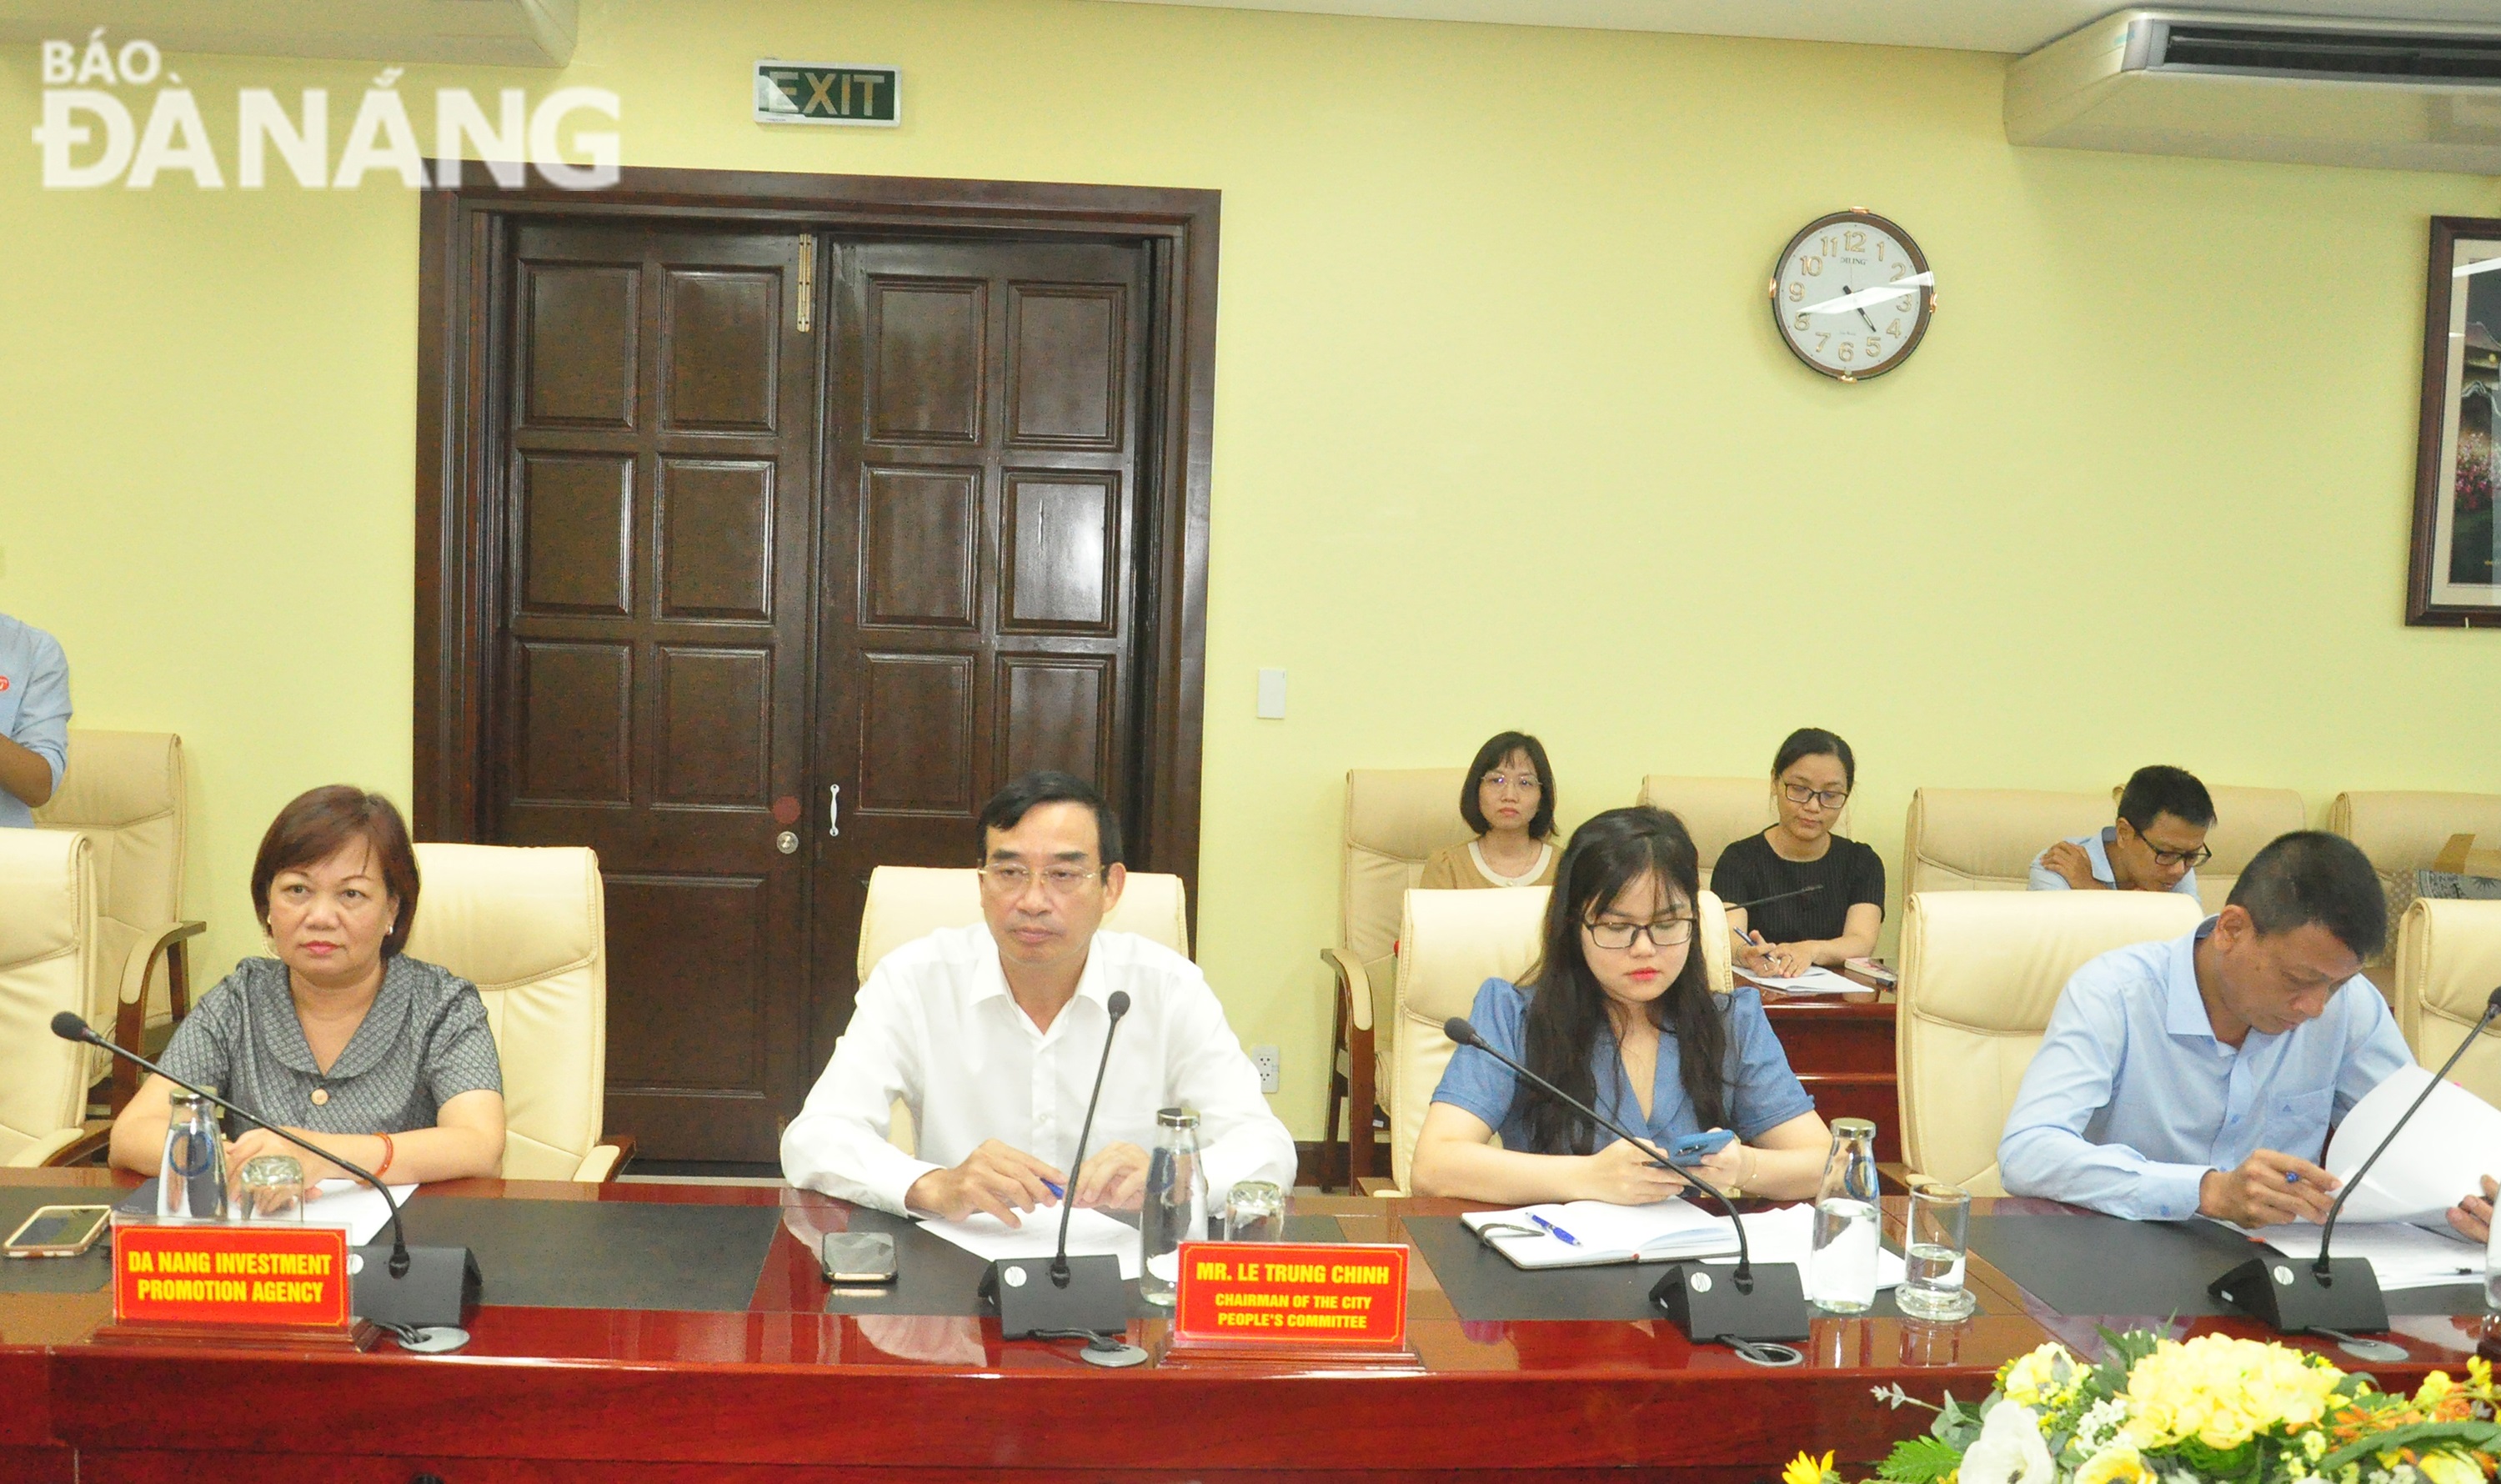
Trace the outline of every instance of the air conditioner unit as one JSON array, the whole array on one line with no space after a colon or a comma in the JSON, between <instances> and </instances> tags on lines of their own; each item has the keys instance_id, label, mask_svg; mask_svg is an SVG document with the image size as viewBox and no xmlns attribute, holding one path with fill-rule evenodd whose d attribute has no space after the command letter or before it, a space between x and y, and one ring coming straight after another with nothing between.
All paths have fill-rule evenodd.
<instances>
[{"instance_id":1,"label":"air conditioner unit","mask_svg":"<svg viewBox=\"0 0 2501 1484\"><path fill-rule=\"evenodd\" d=\"M2006 135L2014 144L2136 152L2501 175L2501 25L2415 23L2131 9L2110 16L2017 60L2008 72L2003 99Z\"/></svg>"}]
</instances>

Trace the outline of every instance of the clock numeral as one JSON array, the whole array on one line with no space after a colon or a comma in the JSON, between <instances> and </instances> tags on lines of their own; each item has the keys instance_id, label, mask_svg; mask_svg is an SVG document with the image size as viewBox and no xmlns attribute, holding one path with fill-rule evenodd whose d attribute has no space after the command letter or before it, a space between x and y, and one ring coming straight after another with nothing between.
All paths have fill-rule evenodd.
<instances>
[{"instance_id":1,"label":"clock numeral","mask_svg":"<svg viewBox=\"0 0 2501 1484\"><path fill-rule=\"evenodd\" d=\"M1823 260L1820 255L1805 254L1798 259L1799 272L1807 276L1819 276L1822 270Z\"/></svg>"},{"instance_id":2,"label":"clock numeral","mask_svg":"<svg viewBox=\"0 0 2501 1484\"><path fill-rule=\"evenodd\" d=\"M1832 338L1830 332L1818 332L1817 336L1816 354L1822 354L1827 344ZM1843 353L1846 359L1848 353L1848 349L1845 345Z\"/></svg>"},{"instance_id":3,"label":"clock numeral","mask_svg":"<svg viewBox=\"0 0 2501 1484\"><path fill-rule=\"evenodd\" d=\"M1838 359L1846 364L1853 361L1854 345L1851 342L1845 341L1840 346L1838 350Z\"/></svg>"},{"instance_id":4,"label":"clock numeral","mask_svg":"<svg viewBox=\"0 0 2501 1484\"><path fill-rule=\"evenodd\" d=\"M1907 264L1896 264L1890 278L1889 282L1897 282L1909 275L1909 269Z\"/></svg>"},{"instance_id":5,"label":"clock numeral","mask_svg":"<svg viewBox=\"0 0 2501 1484\"><path fill-rule=\"evenodd\" d=\"M1900 320L1898 319L1889 323L1885 332L1887 335L1899 337L1902 333Z\"/></svg>"},{"instance_id":6,"label":"clock numeral","mask_svg":"<svg viewBox=\"0 0 2501 1484\"><path fill-rule=\"evenodd\" d=\"M1804 294L1804 285L1792 279L1788 287L1787 296L1792 303L1802 301Z\"/></svg>"},{"instance_id":7,"label":"clock numeral","mask_svg":"<svg viewBox=\"0 0 2501 1484\"><path fill-rule=\"evenodd\" d=\"M1810 328L1808 315L1801 313L1795 317L1794 327L1797 332L1802 333L1808 332Z\"/></svg>"},{"instance_id":8,"label":"clock numeral","mask_svg":"<svg viewBox=\"0 0 2501 1484\"><path fill-rule=\"evenodd\" d=\"M1844 234L1845 246L1844 251L1851 253L1864 253L1867 248L1868 235L1864 230L1851 229Z\"/></svg>"},{"instance_id":9,"label":"clock numeral","mask_svg":"<svg viewBox=\"0 0 2501 1484\"><path fill-rule=\"evenodd\" d=\"M1884 239L1880 238L1877 242L1876 249L1877 259L1881 262L1884 260L1888 244Z\"/></svg>"},{"instance_id":10,"label":"clock numeral","mask_svg":"<svg viewBox=\"0 0 2501 1484\"><path fill-rule=\"evenodd\" d=\"M1878 338L1871 336L1866 343L1866 354L1872 358L1880 358L1883 354L1882 344Z\"/></svg>"},{"instance_id":11,"label":"clock numeral","mask_svg":"<svg viewBox=\"0 0 2501 1484\"><path fill-rule=\"evenodd\" d=\"M1826 234L1818 239L1818 248L1820 253L1825 255L1835 255L1841 251L1838 238Z\"/></svg>"}]
</instances>

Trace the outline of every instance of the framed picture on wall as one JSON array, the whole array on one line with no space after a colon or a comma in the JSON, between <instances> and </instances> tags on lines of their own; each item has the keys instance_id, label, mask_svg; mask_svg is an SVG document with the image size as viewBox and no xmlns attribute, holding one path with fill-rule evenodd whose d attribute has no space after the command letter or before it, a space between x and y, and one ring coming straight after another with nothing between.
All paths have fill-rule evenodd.
<instances>
[{"instance_id":1,"label":"framed picture on wall","mask_svg":"<svg viewBox=\"0 0 2501 1484\"><path fill-rule=\"evenodd\" d=\"M2501 522L2496 522L2495 495L2501 485L2501 219L2434 218L2431 222L2417 488L2410 556L2407 624L2416 625L2501 627Z\"/></svg>"}]
</instances>

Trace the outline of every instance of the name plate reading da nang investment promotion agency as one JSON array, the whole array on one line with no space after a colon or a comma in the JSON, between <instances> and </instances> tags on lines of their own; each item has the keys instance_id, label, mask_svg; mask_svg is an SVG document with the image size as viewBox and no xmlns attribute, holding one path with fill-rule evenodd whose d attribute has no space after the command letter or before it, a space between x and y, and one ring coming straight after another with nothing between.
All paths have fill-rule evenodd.
<instances>
[{"instance_id":1,"label":"name plate reading da nang investment promotion agency","mask_svg":"<svg viewBox=\"0 0 2501 1484\"><path fill-rule=\"evenodd\" d=\"M1405 1348L1409 1248L1396 1245L1226 1243L1186 1243L1182 1246L1174 1332L1175 1343L1302 1351L1398 1352Z\"/></svg>"},{"instance_id":2,"label":"name plate reading da nang investment promotion agency","mask_svg":"<svg viewBox=\"0 0 2501 1484\"><path fill-rule=\"evenodd\" d=\"M350 1319L351 1285L345 1229L336 1227L262 1225L157 1225L129 1222L114 1231L114 1300L116 1321L123 1324L347 1330Z\"/></svg>"},{"instance_id":3,"label":"name plate reading da nang investment promotion agency","mask_svg":"<svg viewBox=\"0 0 2501 1484\"><path fill-rule=\"evenodd\" d=\"M761 60L753 65L753 118L759 122L895 127L900 123L900 73L898 68L844 63Z\"/></svg>"}]
</instances>

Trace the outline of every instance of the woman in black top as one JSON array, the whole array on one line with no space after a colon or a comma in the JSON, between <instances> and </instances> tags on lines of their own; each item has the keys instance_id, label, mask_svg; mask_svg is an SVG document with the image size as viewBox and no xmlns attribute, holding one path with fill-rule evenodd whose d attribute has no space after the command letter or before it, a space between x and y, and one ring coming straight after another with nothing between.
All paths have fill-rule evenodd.
<instances>
[{"instance_id":1,"label":"woman in black top","mask_svg":"<svg viewBox=\"0 0 2501 1484\"><path fill-rule=\"evenodd\" d=\"M1813 892L1751 907L1730 906L1727 921L1742 940L1734 955L1740 967L1784 976L1872 953L1882 925L1885 875L1881 860L1870 847L1830 833L1854 783L1854 759L1846 741L1820 728L1800 728L1785 740L1775 757L1772 793L1779 823L1726 847L1715 866L1711 890L1725 903L1742 903L1816 888Z\"/></svg>"}]
</instances>

